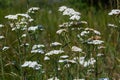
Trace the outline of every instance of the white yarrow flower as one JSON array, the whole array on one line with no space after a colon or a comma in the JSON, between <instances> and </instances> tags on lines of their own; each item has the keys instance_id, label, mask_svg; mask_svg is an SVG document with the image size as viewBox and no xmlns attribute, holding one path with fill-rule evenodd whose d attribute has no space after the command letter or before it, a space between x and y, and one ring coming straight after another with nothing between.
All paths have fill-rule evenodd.
<instances>
[{"instance_id":1,"label":"white yarrow flower","mask_svg":"<svg viewBox=\"0 0 120 80\"><path fill-rule=\"evenodd\" d=\"M58 11L62 12L63 11L68 8L66 6L62 6L58 8L60 9Z\"/></svg>"},{"instance_id":2,"label":"white yarrow flower","mask_svg":"<svg viewBox=\"0 0 120 80\"><path fill-rule=\"evenodd\" d=\"M4 51L9 49L9 47L5 46L1 49Z\"/></svg>"},{"instance_id":3,"label":"white yarrow flower","mask_svg":"<svg viewBox=\"0 0 120 80\"><path fill-rule=\"evenodd\" d=\"M71 8L67 8L66 6L61 6L59 9L60 12L63 12L63 15L66 15L70 17L69 19L72 20L79 20L80 18L80 13Z\"/></svg>"},{"instance_id":4,"label":"white yarrow flower","mask_svg":"<svg viewBox=\"0 0 120 80\"><path fill-rule=\"evenodd\" d=\"M116 15L120 14L120 9L112 9L114 10L110 10L112 11L107 14L109 15Z\"/></svg>"},{"instance_id":5,"label":"white yarrow flower","mask_svg":"<svg viewBox=\"0 0 120 80\"><path fill-rule=\"evenodd\" d=\"M32 50L40 48L44 48L46 46L42 44L37 44L39 45L33 45Z\"/></svg>"},{"instance_id":6,"label":"white yarrow flower","mask_svg":"<svg viewBox=\"0 0 120 80\"><path fill-rule=\"evenodd\" d=\"M26 34L22 34L21 38L22 37L26 37L28 35Z\"/></svg>"},{"instance_id":7,"label":"white yarrow flower","mask_svg":"<svg viewBox=\"0 0 120 80\"><path fill-rule=\"evenodd\" d=\"M32 26L28 28L28 31L35 31L39 28L36 26Z\"/></svg>"},{"instance_id":8,"label":"white yarrow flower","mask_svg":"<svg viewBox=\"0 0 120 80\"><path fill-rule=\"evenodd\" d=\"M69 63L76 63L76 61L74 60L70 60L66 59L64 60L60 60L57 62L62 63L66 62Z\"/></svg>"},{"instance_id":9,"label":"white yarrow flower","mask_svg":"<svg viewBox=\"0 0 120 80\"><path fill-rule=\"evenodd\" d=\"M27 13L35 13L35 11L37 11L41 8L37 7L30 7L32 8L28 9Z\"/></svg>"},{"instance_id":10,"label":"white yarrow flower","mask_svg":"<svg viewBox=\"0 0 120 80\"><path fill-rule=\"evenodd\" d=\"M27 21L31 22L35 20L34 19L30 19Z\"/></svg>"},{"instance_id":11,"label":"white yarrow flower","mask_svg":"<svg viewBox=\"0 0 120 80\"><path fill-rule=\"evenodd\" d=\"M74 24L74 22L72 21L70 22L64 22L64 23L59 25L60 28L66 28Z\"/></svg>"},{"instance_id":12,"label":"white yarrow flower","mask_svg":"<svg viewBox=\"0 0 120 80\"><path fill-rule=\"evenodd\" d=\"M45 56L44 59L46 61L51 59L47 56Z\"/></svg>"},{"instance_id":13,"label":"white yarrow flower","mask_svg":"<svg viewBox=\"0 0 120 80\"><path fill-rule=\"evenodd\" d=\"M56 33L60 35L62 32L67 32L67 30L65 29L61 29L56 32Z\"/></svg>"},{"instance_id":14,"label":"white yarrow flower","mask_svg":"<svg viewBox=\"0 0 120 80\"><path fill-rule=\"evenodd\" d=\"M0 36L0 39L4 39L5 37L4 36Z\"/></svg>"},{"instance_id":15,"label":"white yarrow flower","mask_svg":"<svg viewBox=\"0 0 120 80\"><path fill-rule=\"evenodd\" d=\"M58 42L54 42L49 45L51 46L61 46L62 44Z\"/></svg>"},{"instance_id":16,"label":"white yarrow flower","mask_svg":"<svg viewBox=\"0 0 120 80\"><path fill-rule=\"evenodd\" d=\"M89 31L83 31L79 34L82 36L84 36L90 33Z\"/></svg>"},{"instance_id":17,"label":"white yarrow flower","mask_svg":"<svg viewBox=\"0 0 120 80\"><path fill-rule=\"evenodd\" d=\"M0 28L4 27L4 25L0 24Z\"/></svg>"},{"instance_id":18,"label":"white yarrow flower","mask_svg":"<svg viewBox=\"0 0 120 80\"><path fill-rule=\"evenodd\" d=\"M32 68L36 70L39 70L42 65L38 64L36 61L25 61L23 65L20 66L23 67L28 67Z\"/></svg>"},{"instance_id":19,"label":"white yarrow flower","mask_svg":"<svg viewBox=\"0 0 120 80\"><path fill-rule=\"evenodd\" d=\"M104 55L105 54L99 53L96 55L99 57Z\"/></svg>"},{"instance_id":20,"label":"white yarrow flower","mask_svg":"<svg viewBox=\"0 0 120 80\"><path fill-rule=\"evenodd\" d=\"M68 58L70 56L66 55L63 55L59 57L61 58L65 59L63 58Z\"/></svg>"},{"instance_id":21,"label":"white yarrow flower","mask_svg":"<svg viewBox=\"0 0 120 80\"><path fill-rule=\"evenodd\" d=\"M93 30L94 33L98 35L102 35L101 34L99 31L95 30Z\"/></svg>"},{"instance_id":22,"label":"white yarrow flower","mask_svg":"<svg viewBox=\"0 0 120 80\"><path fill-rule=\"evenodd\" d=\"M44 51L41 49L37 49L35 50L31 50L31 53L39 53L44 54Z\"/></svg>"},{"instance_id":23,"label":"white yarrow flower","mask_svg":"<svg viewBox=\"0 0 120 80\"><path fill-rule=\"evenodd\" d=\"M20 66L25 67L29 66L30 63L31 65L32 61L24 61L26 62L22 65Z\"/></svg>"},{"instance_id":24,"label":"white yarrow flower","mask_svg":"<svg viewBox=\"0 0 120 80\"><path fill-rule=\"evenodd\" d=\"M19 46L29 46L29 43L24 43Z\"/></svg>"},{"instance_id":25,"label":"white yarrow flower","mask_svg":"<svg viewBox=\"0 0 120 80\"><path fill-rule=\"evenodd\" d=\"M43 49L45 46L41 44L37 44L39 45L33 45L31 52L32 53L39 53L44 54L44 50Z\"/></svg>"},{"instance_id":26,"label":"white yarrow flower","mask_svg":"<svg viewBox=\"0 0 120 80\"><path fill-rule=\"evenodd\" d=\"M115 28L119 26L114 25L116 24L110 24L109 22L108 26L111 27Z\"/></svg>"},{"instance_id":27,"label":"white yarrow flower","mask_svg":"<svg viewBox=\"0 0 120 80\"><path fill-rule=\"evenodd\" d=\"M77 58L74 58L75 60L78 59L80 64L84 66L85 67L90 66L88 65L92 65L97 61L93 58L91 58L87 61L85 61L85 57L81 57Z\"/></svg>"},{"instance_id":28,"label":"white yarrow flower","mask_svg":"<svg viewBox=\"0 0 120 80\"><path fill-rule=\"evenodd\" d=\"M82 52L82 49L78 47L74 46L72 46L72 51L77 52Z\"/></svg>"},{"instance_id":29,"label":"white yarrow flower","mask_svg":"<svg viewBox=\"0 0 120 80\"><path fill-rule=\"evenodd\" d=\"M89 24L85 21L81 21L81 23L85 24Z\"/></svg>"},{"instance_id":30,"label":"white yarrow flower","mask_svg":"<svg viewBox=\"0 0 120 80\"><path fill-rule=\"evenodd\" d=\"M64 51L62 50L53 50L45 54L46 55L48 56L60 54L64 53Z\"/></svg>"},{"instance_id":31,"label":"white yarrow flower","mask_svg":"<svg viewBox=\"0 0 120 80\"><path fill-rule=\"evenodd\" d=\"M18 17L17 15L8 15L4 17L8 19L16 20Z\"/></svg>"},{"instance_id":32,"label":"white yarrow flower","mask_svg":"<svg viewBox=\"0 0 120 80\"><path fill-rule=\"evenodd\" d=\"M100 40L93 40L86 42L89 44L98 45L104 43L104 41Z\"/></svg>"},{"instance_id":33,"label":"white yarrow flower","mask_svg":"<svg viewBox=\"0 0 120 80\"><path fill-rule=\"evenodd\" d=\"M80 16L78 15L74 15L70 17L70 20L79 20L80 18Z\"/></svg>"},{"instance_id":34,"label":"white yarrow flower","mask_svg":"<svg viewBox=\"0 0 120 80\"><path fill-rule=\"evenodd\" d=\"M32 18L27 14L16 14L16 16L20 16L26 18Z\"/></svg>"},{"instance_id":35,"label":"white yarrow flower","mask_svg":"<svg viewBox=\"0 0 120 80\"><path fill-rule=\"evenodd\" d=\"M63 15L65 15L72 16L75 11L73 10L75 9L69 8L68 8L64 10Z\"/></svg>"}]
</instances>

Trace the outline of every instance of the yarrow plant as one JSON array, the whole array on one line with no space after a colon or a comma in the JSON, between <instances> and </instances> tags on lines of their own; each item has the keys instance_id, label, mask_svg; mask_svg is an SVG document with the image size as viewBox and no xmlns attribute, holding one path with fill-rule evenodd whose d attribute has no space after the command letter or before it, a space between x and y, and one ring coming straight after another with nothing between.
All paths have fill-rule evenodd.
<instances>
[{"instance_id":1,"label":"yarrow plant","mask_svg":"<svg viewBox=\"0 0 120 80\"><path fill-rule=\"evenodd\" d=\"M101 39L101 33L98 31L94 29L87 27L86 27L88 23L86 21L82 21L80 20L81 16L81 13L78 12L71 8L69 8L65 6L61 6L58 11L62 12L63 16L67 16L69 17L68 22L66 22L62 24L59 25L59 29L60 28L56 33L60 35L58 36L63 36L66 43L65 44L65 48L66 46L72 49L70 50L73 51L68 53L73 55L73 59L71 60L70 61L72 61L72 63L80 63L78 64L77 65L77 77L80 77L80 67L79 69L80 65L82 67L86 67L87 71L90 69L94 69L93 71L95 75L96 79L98 79L98 57L100 56L96 56L99 54L100 49L98 49L102 44L103 46L104 41L102 40ZM72 38L73 40L74 38L78 38L78 42L76 39L77 42L75 43L79 44L80 48L74 45L73 47L74 42L72 42ZM64 62L68 62L69 60L68 59L63 59L65 60L59 60L60 63ZM86 71L86 73L84 77L87 75L88 75ZM89 72L89 74L93 74L91 73Z\"/></svg>"},{"instance_id":2,"label":"yarrow plant","mask_svg":"<svg viewBox=\"0 0 120 80\"><path fill-rule=\"evenodd\" d=\"M119 51L120 45L119 46L120 42L120 9L115 9L111 10L109 13L108 11L108 16L110 16L114 21L109 22L108 25L110 32L109 36L108 43L110 42L114 42L112 40L113 34L117 37L113 38L115 39L115 43L117 44L113 45L113 49L115 49L114 53L109 53L114 57L113 60L114 65L111 66L114 67L113 70L117 69L117 68L119 65L118 57L119 53L120 49ZM116 78L118 77L114 78L112 76L108 76L112 79L120 79L120 77ZM118 74L120 73L115 72ZM116 21L115 22L115 23L112 22ZM105 79L107 80L107 78ZM109 50L109 47L108 48ZM109 79L108 78L108 80L109 80Z\"/></svg>"},{"instance_id":3,"label":"yarrow plant","mask_svg":"<svg viewBox=\"0 0 120 80\"><path fill-rule=\"evenodd\" d=\"M111 10L108 14L110 16L115 20L117 24L112 24L114 23L110 24L112 23L108 23L108 25L110 28L114 28L118 33L120 29L119 27L120 21L120 9L115 9ZM118 42L119 40L119 36L118 37ZM117 34L119 35L119 33Z\"/></svg>"},{"instance_id":4,"label":"yarrow plant","mask_svg":"<svg viewBox=\"0 0 120 80\"><path fill-rule=\"evenodd\" d=\"M40 62L38 61L28 60L31 59L35 59L32 57L34 56L30 54L33 53L39 53L43 54L45 53L44 51L44 47L46 46L38 44L34 45L33 44L32 41L34 42L35 41L30 39L32 38L30 37L33 37L33 35L31 35L37 31L41 31L44 29L40 27L42 26L41 25L35 26L30 26L31 24L34 20L31 16L31 12L32 14L38 11L39 9L39 7L33 7L29 9L28 10L28 11L24 13L20 13L12 15L11 14L6 16L5 15L5 20L6 18L9 24L4 24L6 25L0 24L0 28L3 29L7 27L5 26L10 27L4 36L0 35L0 40L4 39L5 41L3 45L8 45L6 44L7 38L8 37L10 36L8 36L6 36L6 34L8 35L10 32L10 34L15 33L11 36L11 40L14 40L12 41L11 41L10 45L6 46L2 46L2 47L1 51L8 55L13 55L13 58L9 58L9 59L10 60L6 61L6 65L4 66L9 66L14 67L13 70L16 66L16 69L18 69L18 74L14 72L13 73L13 74L17 74L18 76L22 76L22 77L19 78L23 79L23 77L24 72L28 71L24 69L24 67L28 67L32 68L36 70L41 70L41 66L43 66L39 64L36 62ZM12 54L7 54L8 51L12 51L13 48L13 52L10 53ZM32 47L31 45L32 45L34 46ZM31 51L31 46L32 48L32 49ZM11 66L12 64L14 66ZM25 77L27 77L26 74ZM13 37L14 36L16 37Z\"/></svg>"}]
</instances>

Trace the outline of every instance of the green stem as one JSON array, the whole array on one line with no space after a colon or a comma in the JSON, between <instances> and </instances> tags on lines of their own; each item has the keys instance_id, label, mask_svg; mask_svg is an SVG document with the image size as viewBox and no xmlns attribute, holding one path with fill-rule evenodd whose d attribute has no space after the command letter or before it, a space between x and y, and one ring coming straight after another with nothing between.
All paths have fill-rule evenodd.
<instances>
[{"instance_id":1,"label":"green stem","mask_svg":"<svg viewBox=\"0 0 120 80\"><path fill-rule=\"evenodd\" d=\"M119 50L120 46L119 43L120 45L120 32L118 32L117 41L116 49ZM118 52L119 52L119 51L118 50Z\"/></svg>"},{"instance_id":2,"label":"green stem","mask_svg":"<svg viewBox=\"0 0 120 80\"><path fill-rule=\"evenodd\" d=\"M95 61L96 59L95 68L95 74L96 80L98 80L98 59L97 54L98 50L97 52L97 47L95 47Z\"/></svg>"},{"instance_id":3,"label":"green stem","mask_svg":"<svg viewBox=\"0 0 120 80\"><path fill-rule=\"evenodd\" d=\"M20 80L23 80L23 71L21 66L22 64L22 54L20 50L22 49L20 47L21 43L20 36L20 32L18 31L16 31L16 34L18 42L18 47L19 51L18 49L19 53L18 51L19 55L19 61L20 65L19 63L20 71L20 76L21 74Z\"/></svg>"},{"instance_id":4,"label":"green stem","mask_svg":"<svg viewBox=\"0 0 120 80\"><path fill-rule=\"evenodd\" d=\"M2 54L0 52L0 58L1 70L2 76L2 80L5 80L4 71L2 58Z\"/></svg>"}]
</instances>

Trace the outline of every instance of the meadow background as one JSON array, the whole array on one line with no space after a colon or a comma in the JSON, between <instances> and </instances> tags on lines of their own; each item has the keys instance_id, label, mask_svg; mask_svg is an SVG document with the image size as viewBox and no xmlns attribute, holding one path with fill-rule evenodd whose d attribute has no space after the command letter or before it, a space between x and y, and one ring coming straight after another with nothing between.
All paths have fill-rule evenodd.
<instances>
[{"instance_id":1,"label":"meadow background","mask_svg":"<svg viewBox=\"0 0 120 80\"><path fill-rule=\"evenodd\" d=\"M113 80L120 80L120 13L117 15L113 15L111 16L107 14L110 12L114 9L119 9L120 11L120 1L118 0L107 0L109 1L101 0L66 0L0 0L0 24L4 25L4 27L0 27L0 36L4 36L4 38L0 38L0 80L59 80ZM91 34L89 37L95 38L95 40L99 39L99 38L104 41L104 43L96 46L97 45L89 45L80 41L81 38L79 38L75 36L83 31L71 31L71 29L66 33L62 35L55 34L58 29L59 31L59 25L67 21L69 21L67 17L62 15L58 10L60 6L66 6L70 8L72 8L76 11L81 13L81 17L79 21L76 22L78 23L82 21L86 21L88 23L86 24L77 24L78 27L82 27L82 29L86 28L90 28L90 32L96 30L100 32L100 36L98 36ZM24 38L21 38L21 36L24 32L19 30L12 31L10 25L11 21L5 19L6 14L7 15L14 15L20 13L25 13L30 7L39 7L40 9L34 14L30 14L34 21L27 25L27 27L34 26L39 26L40 30L34 31L33 32L25 31L28 36ZM78 58L83 56L85 56L86 61L93 57L97 60L96 63L91 66L84 67L84 65L80 65L79 63L79 59L76 59L76 62L74 62L73 58L78 57ZM46 55L46 54L50 52L52 50L64 50L63 54L68 56L66 61L61 61L63 62L59 63L60 57L64 55L59 54L51 56L47 56L51 59L49 60L45 59ZM41 65L36 66L39 68L41 69L35 70L35 67L22 67L25 61L35 61ZM44 45L42 49L43 51L43 55L42 52L34 53L31 52L33 45L39 45L37 44L42 44ZM58 42L62 43L62 47L61 45L56 47L49 45L54 42ZM72 46L77 46L78 51L71 50ZM102 49L103 50L100 50L96 49L101 45ZM99 53L101 54L100 58L96 57ZM108 26L108 24L115 24L112 26ZM78 49L79 46L83 51L83 52ZM76 27L76 23L75 25L72 25L72 27ZM21 47L22 43L24 45ZM25 44L28 43L29 45Z\"/></svg>"}]
</instances>

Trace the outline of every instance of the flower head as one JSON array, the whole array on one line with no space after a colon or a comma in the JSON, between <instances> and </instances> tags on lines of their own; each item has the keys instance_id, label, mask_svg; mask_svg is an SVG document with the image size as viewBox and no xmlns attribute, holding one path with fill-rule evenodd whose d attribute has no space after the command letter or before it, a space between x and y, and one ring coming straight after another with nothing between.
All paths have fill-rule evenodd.
<instances>
[{"instance_id":1,"label":"flower head","mask_svg":"<svg viewBox=\"0 0 120 80\"><path fill-rule=\"evenodd\" d=\"M0 28L4 27L4 25L2 24L0 24Z\"/></svg>"},{"instance_id":2,"label":"flower head","mask_svg":"<svg viewBox=\"0 0 120 80\"><path fill-rule=\"evenodd\" d=\"M65 29L61 29L56 32L56 33L60 35L61 33L66 32L68 31Z\"/></svg>"},{"instance_id":3,"label":"flower head","mask_svg":"<svg viewBox=\"0 0 120 80\"><path fill-rule=\"evenodd\" d=\"M44 50L43 49L45 46L41 44L37 44L39 45L33 45L31 52L32 53L39 53L44 54Z\"/></svg>"},{"instance_id":4,"label":"flower head","mask_svg":"<svg viewBox=\"0 0 120 80\"><path fill-rule=\"evenodd\" d=\"M80 57L78 58L74 58L75 60L78 59L80 64L84 66L85 67L90 66L88 65L92 65L97 61L93 58L90 58L90 59L86 61L85 58L86 57Z\"/></svg>"},{"instance_id":5,"label":"flower head","mask_svg":"<svg viewBox=\"0 0 120 80\"><path fill-rule=\"evenodd\" d=\"M27 13L35 13L35 11L37 11L41 8L37 7L32 7L28 9Z\"/></svg>"},{"instance_id":6,"label":"flower head","mask_svg":"<svg viewBox=\"0 0 120 80\"><path fill-rule=\"evenodd\" d=\"M53 42L55 43L51 43L50 46L61 46L62 44L58 42Z\"/></svg>"},{"instance_id":7,"label":"flower head","mask_svg":"<svg viewBox=\"0 0 120 80\"><path fill-rule=\"evenodd\" d=\"M68 58L70 56L66 55L63 55L59 57L61 58L65 59L63 58Z\"/></svg>"},{"instance_id":8,"label":"flower head","mask_svg":"<svg viewBox=\"0 0 120 80\"><path fill-rule=\"evenodd\" d=\"M38 64L36 61L25 61L23 65L20 66L23 67L28 67L32 68L36 70L39 70L42 65Z\"/></svg>"},{"instance_id":9,"label":"flower head","mask_svg":"<svg viewBox=\"0 0 120 80\"><path fill-rule=\"evenodd\" d=\"M45 54L46 55L48 56L60 54L64 53L64 51L62 50L53 50Z\"/></svg>"},{"instance_id":10,"label":"flower head","mask_svg":"<svg viewBox=\"0 0 120 80\"><path fill-rule=\"evenodd\" d=\"M64 60L60 60L57 62L61 63L65 63L63 62L70 63L76 63L76 61L74 60L70 60L66 59Z\"/></svg>"},{"instance_id":11,"label":"flower head","mask_svg":"<svg viewBox=\"0 0 120 80\"><path fill-rule=\"evenodd\" d=\"M34 49L43 48L45 47L45 45L39 44L37 45L33 45L32 50Z\"/></svg>"},{"instance_id":12,"label":"flower head","mask_svg":"<svg viewBox=\"0 0 120 80\"><path fill-rule=\"evenodd\" d=\"M99 45L105 42L101 40L92 40L87 42L88 44Z\"/></svg>"},{"instance_id":13,"label":"flower head","mask_svg":"<svg viewBox=\"0 0 120 80\"><path fill-rule=\"evenodd\" d=\"M5 17L5 18L13 20L15 20L19 17L16 15L8 15L6 16Z\"/></svg>"},{"instance_id":14,"label":"flower head","mask_svg":"<svg viewBox=\"0 0 120 80\"><path fill-rule=\"evenodd\" d=\"M114 10L110 10L112 11L107 14L109 15L116 15L120 14L120 9L112 9Z\"/></svg>"},{"instance_id":15,"label":"flower head","mask_svg":"<svg viewBox=\"0 0 120 80\"><path fill-rule=\"evenodd\" d=\"M72 46L72 51L77 52L82 52L82 49L78 47L74 46Z\"/></svg>"},{"instance_id":16,"label":"flower head","mask_svg":"<svg viewBox=\"0 0 120 80\"><path fill-rule=\"evenodd\" d=\"M68 8L66 6L62 6L58 8L60 9L58 11L62 12L63 11Z\"/></svg>"},{"instance_id":17,"label":"flower head","mask_svg":"<svg viewBox=\"0 0 120 80\"><path fill-rule=\"evenodd\" d=\"M79 20L80 18L80 16L78 15L74 15L70 17L70 20Z\"/></svg>"},{"instance_id":18,"label":"flower head","mask_svg":"<svg viewBox=\"0 0 120 80\"><path fill-rule=\"evenodd\" d=\"M4 36L0 36L0 39L4 39L5 37Z\"/></svg>"},{"instance_id":19,"label":"flower head","mask_svg":"<svg viewBox=\"0 0 120 80\"><path fill-rule=\"evenodd\" d=\"M115 28L119 26L114 25L116 24L110 24L109 22L108 26L111 27Z\"/></svg>"},{"instance_id":20,"label":"flower head","mask_svg":"<svg viewBox=\"0 0 120 80\"><path fill-rule=\"evenodd\" d=\"M44 59L46 61L51 59L47 56L45 56Z\"/></svg>"},{"instance_id":21,"label":"flower head","mask_svg":"<svg viewBox=\"0 0 120 80\"><path fill-rule=\"evenodd\" d=\"M5 46L1 49L4 51L9 49L11 47Z\"/></svg>"},{"instance_id":22,"label":"flower head","mask_svg":"<svg viewBox=\"0 0 120 80\"><path fill-rule=\"evenodd\" d=\"M35 32L37 30L42 30L40 31L44 30L42 26L40 25L36 25L38 26L32 26L28 28L28 31L32 31Z\"/></svg>"},{"instance_id":23,"label":"flower head","mask_svg":"<svg viewBox=\"0 0 120 80\"><path fill-rule=\"evenodd\" d=\"M69 8L65 6L61 6L59 9L60 12L63 12L63 15L66 15L70 17L69 19L72 20L79 20L80 18L80 13L71 8Z\"/></svg>"}]
</instances>

